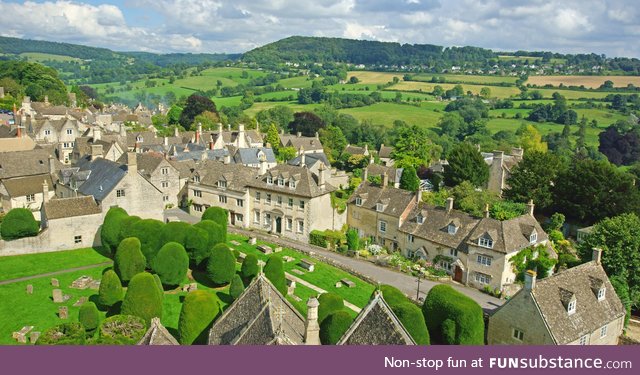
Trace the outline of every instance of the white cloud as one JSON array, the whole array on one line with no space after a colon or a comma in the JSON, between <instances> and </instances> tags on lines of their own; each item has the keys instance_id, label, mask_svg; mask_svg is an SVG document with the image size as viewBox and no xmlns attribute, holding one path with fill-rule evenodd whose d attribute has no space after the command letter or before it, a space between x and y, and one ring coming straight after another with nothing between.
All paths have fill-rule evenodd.
<instances>
[{"instance_id":1,"label":"white cloud","mask_svg":"<svg viewBox=\"0 0 640 375\"><path fill-rule=\"evenodd\" d=\"M593 28L589 21L588 17L582 14L578 11L574 9L569 9L565 8L558 11L556 16L554 17L554 21L555 25L560 31L572 33L572 32L587 31L591 31Z\"/></svg>"}]
</instances>

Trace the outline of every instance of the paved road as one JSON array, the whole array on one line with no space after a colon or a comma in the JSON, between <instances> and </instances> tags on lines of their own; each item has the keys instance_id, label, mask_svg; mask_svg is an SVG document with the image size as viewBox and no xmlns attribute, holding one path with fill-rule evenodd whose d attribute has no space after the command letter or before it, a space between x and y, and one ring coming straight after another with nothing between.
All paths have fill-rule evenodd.
<instances>
[{"instance_id":1,"label":"paved road","mask_svg":"<svg viewBox=\"0 0 640 375\"><path fill-rule=\"evenodd\" d=\"M319 247L260 232L229 226L229 232L250 236L308 253L312 252L366 276L377 283L391 285L399 289L415 300L418 295L418 283L415 277L386 268L378 266L368 261L345 256ZM453 283L449 283L456 289L478 302L485 311L490 311L502 305L504 301L483 293L476 289ZM192 216L179 209L165 210L165 217L175 217L182 221L192 223L199 222L199 218ZM419 297L424 298L430 289L440 283L422 279L419 288Z\"/></svg>"},{"instance_id":2,"label":"paved road","mask_svg":"<svg viewBox=\"0 0 640 375\"><path fill-rule=\"evenodd\" d=\"M12 279L0 281L0 285L5 285L23 281L25 281L45 277L52 276L82 270L90 269L102 266L108 266L113 264L112 260L107 262L71 268L35 275Z\"/></svg>"}]
</instances>

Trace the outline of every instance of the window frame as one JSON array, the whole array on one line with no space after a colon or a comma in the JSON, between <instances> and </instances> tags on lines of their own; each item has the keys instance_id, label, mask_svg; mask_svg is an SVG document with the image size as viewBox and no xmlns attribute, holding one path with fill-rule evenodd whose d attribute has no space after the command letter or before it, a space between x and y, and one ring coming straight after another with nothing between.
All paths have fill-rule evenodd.
<instances>
[{"instance_id":1,"label":"window frame","mask_svg":"<svg viewBox=\"0 0 640 375\"><path fill-rule=\"evenodd\" d=\"M524 331L521 330L516 328L513 328L512 333L512 337L517 340L521 342L524 341Z\"/></svg>"},{"instance_id":2,"label":"window frame","mask_svg":"<svg viewBox=\"0 0 640 375\"><path fill-rule=\"evenodd\" d=\"M384 233L386 233L387 226L387 222L383 220L379 220L378 224L378 228L379 232Z\"/></svg>"},{"instance_id":3,"label":"window frame","mask_svg":"<svg viewBox=\"0 0 640 375\"><path fill-rule=\"evenodd\" d=\"M477 254L476 262L484 266L491 266L492 262L492 258L489 256L481 254Z\"/></svg>"}]
</instances>

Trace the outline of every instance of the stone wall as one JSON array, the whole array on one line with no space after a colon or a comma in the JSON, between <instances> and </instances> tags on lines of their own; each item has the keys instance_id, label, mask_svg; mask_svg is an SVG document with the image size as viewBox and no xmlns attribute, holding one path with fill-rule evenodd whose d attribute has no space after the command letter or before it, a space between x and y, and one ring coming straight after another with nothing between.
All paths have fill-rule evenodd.
<instances>
[{"instance_id":1,"label":"stone wall","mask_svg":"<svg viewBox=\"0 0 640 375\"><path fill-rule=\"evenodd\" d=\"M542 319L537 311L535 304L529 294L523 291L515 296L507 303L497 310L489 319L488 324L487 341L488 345L548 345L554 343ZM515 338L513 333L515 328L525 333L522 341Z\"/></svg>"}]
</instances>

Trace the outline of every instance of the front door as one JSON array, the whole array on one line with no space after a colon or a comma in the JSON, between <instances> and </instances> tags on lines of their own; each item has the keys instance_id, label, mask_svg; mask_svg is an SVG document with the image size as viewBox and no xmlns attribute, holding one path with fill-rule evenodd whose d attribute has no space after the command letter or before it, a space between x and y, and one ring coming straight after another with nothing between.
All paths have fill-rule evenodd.
<instances>
[{"instance_id":1,"label":"front door","mask_svg":"<svg viewBox=\"0 0 640 375\"><path fill-rule=\"evenodd\" d=\"M282 219L281 217L277 217L276 220L276 233L281 234L282 232Z\"/></svg>"},{"instance_id":2,"label":"front door","mask_svg":"<svg viewBox=\"0 0 640 375\"><path fill-rule=\"evenodd\" d=\"M463 271L462 270L459 266L455 266L454 277L454 281L461 282L462 282L462 275Z\"/></svg>"}]
</instances>

